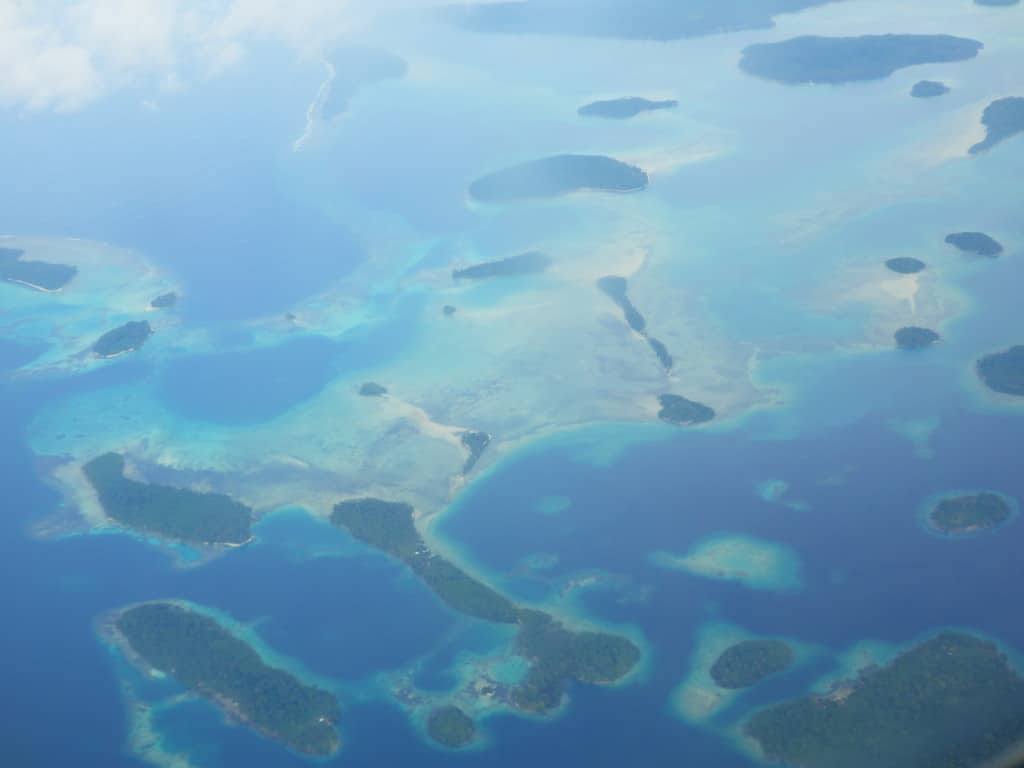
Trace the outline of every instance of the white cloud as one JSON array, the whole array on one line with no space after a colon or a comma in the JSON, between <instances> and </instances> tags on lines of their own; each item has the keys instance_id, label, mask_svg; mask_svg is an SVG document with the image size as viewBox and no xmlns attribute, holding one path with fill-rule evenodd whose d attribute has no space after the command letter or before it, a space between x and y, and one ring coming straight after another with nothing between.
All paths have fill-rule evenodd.
<instances>
[{"instance_id":1,"label":"white cloud","mask_svg":"<svg viewBox=\"0 0 1024 768\"><path fill-rule=\"evenodd\" d=\"M248 46L257 41L277 41L306 56L315 55L330 43L356 32L376 14L397 8L442 4L443 0L0 0L0 106L37 110L69 111L81 108L112 90L139 82L167 88L186 81L198 73L215 74L243 60Z\"/></svg>"}]
</instances>

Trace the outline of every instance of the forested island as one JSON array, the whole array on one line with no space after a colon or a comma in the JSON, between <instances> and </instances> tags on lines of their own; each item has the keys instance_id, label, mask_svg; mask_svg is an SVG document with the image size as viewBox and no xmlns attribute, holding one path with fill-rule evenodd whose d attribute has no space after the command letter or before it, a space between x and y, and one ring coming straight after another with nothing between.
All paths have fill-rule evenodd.
<instances>
[{"instance_id":1,"label":"forested island","mask_svg":"<svg viewBox=\"0 0 1024 768\"><path fill-rule=\"evenodd\" d=\"M531 663L525 679L509 691L507 703L522 711L542 713L558 707L568 682L607 684L621 679L639 662L640 650L628 639L611 634L570 630L548 614L519 606L431 550L415 527L412 507L406 504L367 498L340 502L334 508L331 519L334 524L347 530L351 536L402 561L447 605L457 612L492 623L519 625L516 651Z\"/></svg>"},{"instance_id":2,"label":"forested island","mask_svg":"<svg viewBox=\"0 0 1024 768\"><path fill-rule=\"evenodd\" d=\"M338 702L332 694L320 688L304 684L284 670L267 665L253 648L210 616L176 603L150 601L119 611L112 625L117 637L130 647L131 653L150 667L172 677L186 688L214 701L231 715L297 751L311 755L326 756L335 753L341 744L335 724L340 714Z\"/></svg>"},{"instance_id":3,"label":"forested island","mask_svg":"<svg viewBox=\"0 0 1024 768\"><path fill-rule=\"evenodd\" d=\"M664 344L659 340L649 335L646 329L646 320L628 297L628 282L626 278L619 276L604 276L597 281L598 288L610 298L623 313L623 317L629 327L644 338L664 368L669 371L674 365L674 359Z\"/></svg>"},{"instance_id":4,"label":"forested island","mask_svg":"<svg viewBox=\"0 0 1024 768\"><path fill-rule=\"evenodd\" d=\"M629 192L644 190L648 184L648 175L640 169L606 156L565 154L549 157L515 166L489 174L472 183L469 189L470 196L476 201L484 203L504 203L533 198L553 197L585 190L616 192Z\"/></svg>"},{"instance_id":5,"label":"forested island","mask_svg":"<svg viewBox=\"0 0 1024 768\"><path fill-rule=\"evenodd\" d=\"M475 431L466 431L461 433L460 440L463 446L468 450L469 454L463 468L463 474L468 474L475 466L491 441L491 436L485 432Z\"/></svg>"},{"instance_id":6,"label":"forested island","mask_svg":"<svg viewBox=\"0 0 1024 768\"><path fill-rule=\"evenodd\" d=\"M452 749L458 749L472 742L476 734L475 722L459 707L452 705L446 705L433 710L428 716L426 725L428 734L435 742Z\"/></svg>"},{"instance_id":7,"label":"forested island","mask_svg":"<svg viewBox=\"0 0 1024 768\"><path fill-rule=\"evenodd\" d=\"M896 257L886 261L885 266L890 270L899 274L915 274L922 271L927 267L924 262L912 257Z\"/></svg>"},{"instance_id":8,"label":"forested island","mask_svg":"<svg viewBox=\"0 0 1024 768\"><path fill-rule=\"evenodd\" d=\"M106 333L95 342L92 348L94 354L103 358L112 358L141 348L152 334L152 329L147 321L131 321Z\"/></svg>"},{"instance_id":9,"label":"forested island","mask_svg":"<svg viewBox=\"0 0 1024 768\"><path fill-rule=\"evenodd\" d=\"M671 0L507 0L483 3L449 4L445 12L452 21L470 30L487 33L572 36L663 41L744 30L771 28L774 16L824 4L830 0L688 0L684 3Z\"/></svg>"},{"instance_id":10,"label":"forested island","mask_svg":"<svg viewBox=\"0 0 1024 768\"><path fill-rule=\"evenodd\" d=\"M951 89L943 83L938 81L921 80L913 85L910 94L913 98L925 99L938 97L949 93Z\"/></svg>"},{"instance_id":11,"label":"forested island","mask_svg":"<svg viewBox=\"0 0 1024 768\"><path fill-rule=\"evenodd\" d=\"M710 676L719 687L731 690L751 687L766 678L785 670L793 663L794 653L788 644L779 640L746 640L735 644L726 649L716 660L710 669Z\"/></svg>"},{"instance_id":12,"label":"forested island","mask_svg":"<svg viewBox=\"0 0 1024 768\"><path fill-rule=\"evenodd\" d=\"M947 35L886 34L843 37L803 36L780 42L756 44L744 49L740 65L745 72L759 77L790 84L824 83L836 84L885 78L901 68L922 64L961 61L976 57L984 45L975 40Z\"/></svg>"},{"instance_id":13,"label":"forested island","mask_svg":"<svg viewBox=\"0 0 1024 768\"><path fill-rule=\"evenodd\" d=\"M594 117L623 120L632 118L646 112L672 109L678 106L678 100L652 100L636 97L596 101L582 106L578 110L578 114L585 117Z\"/></svg>"},{"instance_id":14,"label":"forested island","mask_svg":"<svg viewBox=\"0 0 1024 768\"><path fill-rule=\"evenodd\" d=\"M178 298L177 294L174 292L168 292L157 297L152 300L150 306L154 309L161 309L172 308L177 304Z\"/></svg>"},{"instance_id":15,"label":"forested island","mask_svg":"<svg viewBox=\"0 0 1024 768\"><path fill-rule=\"evenodd\" d=\"M135 481L124 476L125 460L118 453L107 453L92 460L83 466L84 475L95 491L105 514L118 523L130 529L188 543L240 545L250 540L252 512L250 508L222 494L201 492Z\"/></svg>"},{"instance_id":16,"label":"forested island","mask_svg":"<svg viewBox=\"0 0 1024 768\"><path fill-rule=\"evenodd\" d=\"M0 248L0 279L45 292L53 292L61 290L77 275L77 268L73 266L39 261L26 261L21 259L25 252L20 249Z\"/></svg>"},{"instance_id":17,"label":"forested island","mask_svg":"<svg viewBox=\"0 0 1024 768\"><path fill-rule=\"evenodd\" d=\"M663 394L659 396L660 408L658 418L666 422L677 425L694 425L704 423L713 420L716 414L712 408L699 402L693 401L681 396L672 394Z\"/></svg>"},{"instance_id":18,"label":"forested island","mask_svg":"<svg viewBox=\"0 0 1024 768\"><path fill-rule=\"evenodd\" d=\"M1003 352L991 354L980 359L977 364L977 370L980 377L989 388L1000 393L1018 396L1024 396L1024 345L1017 345Z\"/></svg>"},{"instance_id":19,"label":"forested island","mask_svg":"<svg viewBox=\"0 0 1024 768\"><path fill-rule=\"evenodd\" d=\"M920 327L911 326L901 328L895 332L894 336L896 344L899 349L908 351L922 349L938 342L941 338L939 334L933 330Z\"/></svg>"},{"instance_id":20,"label":"forested island","mask_svg":"<svg viewBox=\"0 0 1024 768\"><path fill-rule=\"evenodd\" d=\"M758 712L747 723L744 731L758 742L767 759L800 768L978 768L1024 737L1024 683L994 643L961 633L946 632L913 648L883 667L866 668L857 679L839 684L828 694L787 701Z\"/></svg>"},{"instance_id":21,"label":"forested island","mask_svg":"<svg viewBox=\"0 0 1024 768\"><path fill-rule=\"evenodd\" d=\"M975 155L990 149L1006 139L1024 131L1024 97L1007 97L992 102L985 110L982 117L982 122L987 130L986 138L969 149L970 155Z\"/></svg>"},{"instance_id":22,"label":"forested island","mask_svg":"<svg viewBox=\"0 0 1024 768\"><path fill-rule=\"evenodd\" d=\"M365 382L360 387L358 391L358 395L365 397L381 397L389 393L386 387L376 382Z\"/></svg>"},{"instance_id":23,"label":"forested island","mask_svg":"<svg viewBox=\"0 0 1024 768\"><path fill-rule=\"evenodd\" d=\"M531 251L493 261L484 262L461 269L453 270L452 275L455 280L464 279L477 280L504 277L520 276L544 272L551 265L551 259L546 254L536 251Z\"/></svg>"},{"instance_id":24,"label":"forested island","mask_svg":"<svg viewBox=\"0 0 1024 768\"><path fill-rule=\"evenodd\" d=\"M1010 519L1012 508L1005 498L993 493L983 493L963 495L943 499L934 506L928 517L929 525L947 535L971 533L998 527Z\"/></svg>"},{"instance_id":25,"label":"forested island","mask_svg":"<svg viewBox=\"0 0 1024 768\"><path fill-rule=\"evenodd\" d=\"M985 257L997 257L1003 250L1003 246L997 241L988 235L980 232L960 232L950 234L945 237L945 242L955 247L962 252Z\"/></svg>"}]
</instances>

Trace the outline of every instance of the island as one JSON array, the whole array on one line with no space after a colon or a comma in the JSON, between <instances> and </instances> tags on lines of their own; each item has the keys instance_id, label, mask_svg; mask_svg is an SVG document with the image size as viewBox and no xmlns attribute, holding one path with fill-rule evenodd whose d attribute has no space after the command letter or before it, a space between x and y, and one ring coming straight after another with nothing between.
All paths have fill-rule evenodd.
<instances>
[{"instance_id":1,"label":"island","mask_svg":"<svg viewBox=\"0 0 1024 768\"><path fill-rule=\"evenodd\" d=\"M585 117L626 120L646 112L672 109L678 106L678 100L652 100L636 97L596 101L582 106L578 110L578 114Z\"/></svg>"},{"instance_id":2,"label":"island","mask_svg":"<svg viewBox=\"0 0 1024 768\"><path fill-rule=\"evenodd\" d=\"M975 155L988 150L1005 140L1024 131L1024 97L1007 97L992 102L985 110L982 117L982 123L987 129L986 138L969 149L970 155Z\"/></svg>"},{"instance_id":3,"label":"island","mask_svg":"<svg viewBox=\"0 0 1024 768\"><path fill-rule=\"evenodd\" d=\"M744 726L746 734L756 740L768 760L799 768L908 768L973 768L987 763L1024 737L1024 683L995 643L962 633L945 632L906 651L886 666L865 668L855 680L837 683L829 693L783 702L756 713Z\"/></svg>"},{"instance_id":4,"label":"island","mask_svg":"<svg viewBox=\"0 0 1024 768\"><path fill-rule=\"evenodd\" d=\"M321 688L304 684L287 671L268 665L254 648L211 616L180 603L158 601L138 604L119 611L106 629L130 659L173 678L187 689L216 703L231 716L298 752L318 756L335 754L340 746L340 738L335 726L340 714L338 702L332 694Z\"/></svg>"},{"instance_id":5,"label":"island","mask_svg":"<svg viewBox=\"0 0 1024 768\"><path fill-rule=\"evenodd\" d=\"M150 305L152 309L159 309L172 308L177 304L178 298L177 294L174 292L168 292L153 299Z\"/></svg>"},{"instance_id":6,"label":"island","mask_svg":"<svg viewBox=\"0 0 1024 768\"><path fill-rule=\"evenodd\" d=\"M952 245L962 252L983 257L995 257L1002 253L1003 247L1000 243L988 235L980 232L960 232L947 235L944 240L948 244Z\"/></svg>"},{"instance_id":7,"label":"island","mask_svg":"<svg viewBox=\"0 0 1024 768\"><path fill-rule=\"evenodd\" d=\"M950 92L950 88L941 82L937 81L922 80L914 84L911 90L910 95L914 98L922 99L939 97Z\"/></svg>"},{"instance_id":8,"label":"island","mask_svg":"<svg viewBox=\"0 0 1024 768\"><path fill-rule=\"evenodd\" d=\"M451 22L480 33L573 36L636 40L669 41L693 37L772 27L775 16L825 4L829 0L688 0L684 3L670 0L549 0L500 0L493 2L450 3L445 11Z\"/></svg>"},{"instance_id":9,"label":"island","mask_svg":"<svg viewBox=\"0 0 1024 768\"><path fill-rule=\"evenodd\" d=\"M647 174L639 168L605 156L564 154L549 157L515 166L489 174L473 182L469 189L470 198L481 203L507 203L533 198L555 197L579 191L631 192L645 190L649 180Z\"/></svg>"},{"instance_id":10,"label":"island","mask_svg":"<svg viewBox=\"0 0 1024 768\"><path fill-rule=\"evenodd\" d=\"M885 266L892 271L901 274L915 274L922 271L927 267L924 262L912 257L899 257L890 259L885 262Z\"/></svg>"},{"instance_id":11,"label":"island","mask_svg":"<svg viewBox=\"0 0 1024 768\"><path fill-rule=\"evenodd\" d=\"M569 681L592 684L609 684L621 680L640 660L640 649L627 638L605 633L571 630L547 613L519 606L433 551L422 538L414 523L414 511L408 504L365 498L344 501L336 504L330 519L354 538L403 562L450 608L471 617L497 624L519 625L515 651L531 663L525 678L507 692L507 704L523 712L544 713L558 707Z\"/></svg>"},{"instance_id":12,"label":"island","mask_svg":"<svg viewBox=\"0 0 1024 768\"><path fill-rule=\"evenodd\" d=\"M457 749L465 746L474 740L476 733L476 727L474 721L459 707L452 705L435 708L428 716L426 725L428 734L434 741L450 749Z\"/></svg>"},{"instance_id":13,"label":"island","mask_svg":"<svg viewBox=\"0 0 1024 768\"><path fill-rule=\"evenodd\" d=\"M940 500L932 509L928 516L928 525L947 535L959 535L979 532L1000 526L1009 519L1013 510L1008 501L1001 496L990 492L956 496Z\"/></svg>"},{"instance_id":14,"label":"island","mask_svg":"<svg viewBox=\"0 0 1024 768\"><path fill-rule=\"evenodd\" d=\"M457 313L457 307L450 305L446 305L442 308L442 312L445 317L449 318L453 316Z\"/></svg>"},{"instance_id":15,"label":"island","mask_svg":"<svg viewBox=\"0 0 1024 768\"><path fill-rule=\"evenodd\" d=\"M1005 351L988 355L980 359L977 364L977 371L980 377L989 388L999 393L1017 396L1024 396L1024 345L1017 345Z\"/></svg>"},{"instance_id":16,"label":"island","mask_svg":"<svg viewBox=\"0 0 1024 768\"><path fill-rule=\"evenodd\" d=\"M713 420L716 414L712 408L706 405L675 394L663 394L658 397L661 408L658 414L658 418L668 423L678 425L696 425Z\"/></svg>"},{"instance_id":17,"label":"island","mask_svg":"<svg viewBox=\"0 0 1024 768\"><path fill-rule=\"evenodd\" d=\"M929 346L939 341L941 337L938 333L930 329L912 326L901 328L895 332L894 336L897 347L902 350L918 350Z\"/></svg>"},{"instance_id":18,"label":"island","mask_svg":"<svg viewBox=\"0 0 1024 768\"><path fill-rule=\"evenodd\" d=\"M485 432L475 431L465 431L460 434L460 440L463 446L468 450L469 454L463 468L463 475L468 474L475 466L491 441L491 436Z\"/></svg>"},{"instance_id":19,"label":"island","mask_svg":"<svg viewBox=\"0 0 1024 768\"><path fill-rule=\"evenodd\" d=\"M789 84L837 84L886 78L901 68L923 64L962 61L976 57L983 47L982 43L971 39L946 35L885 34L848 37L803 36L780 42L756 44L744 49L740 65L745 72L763 78Z\"/></svg>"},{"instance_id":20,"label":"island","mask_svg":"<svg viewBox=\"0 0 1024 768\"><path fill-rule=\"evenodd\" d=\"M125 460L119 453L106 453L83 465L83 473L95 491L104 513L113 520L129 529L163 538L196 544L242 545L251 539L252 509L222 494L202 492L136 481L124 476Z\"/></svg>"},{"instance_id":21,"label":"island","mask_svg":"<svg viewBox=\"0 0 1024 768\"><path fill-rule=\"evenodd\" d=\"M104 334L93 345L92 350L95 355L102 358L113 358L140 349L153 333L148 321L131 321Z\"/></svg>"},{"instance_id":22,"label":"island","mask_svg":"<svg viewBox=\"0 0 1024 768\"><path fill-rule=\"evenodd\" d=\"M974 0L975 4L983 6L1000 7L1006 7L1019 4L1020 0Z\"/></svg>"},{"instance_id":23,"label":"island","mask_svg":"<svg viewBox=\"0 0 1024 768\"><path fill-rule=\"evenodd\" d=\"M782 640L745 640L730 646L715 660L710 670L710 675L718 687L733 690L747 688L756 684L770 676L786 670L794 661L794 654L792 648Z\"/></svg>"},{"instance_id":24,"label":"island","mask_svg":"<svg viewBox=\"0 0 1024 768\"><path fill-rule=\"evenodd\" d=\"M403 59L387 52L356 46L348 46L335 51L328 59L329 79L321 93L319 101L319 110L321 119L329 121L347 112L351 101L361 89L392 79L399 79L405 76L408 66Z\"/></svg>"},{"instance_id":25,"label":"island","mask_svg":"<svg viewBox=\"0 0 1024 768\"><path fill-rule=\"evenodd\" d=\"M57 292L66 286L77 274L77 267L40 261L26 261L21 258L25 253L22 249L0 248L0 279L43 292Z\"/></svg>"},{"instance_id":26,"label":"island","mask_svg":"<svg viewBox=\"0 0 1024 768\"><path fill-rule=\"evenodd\" d=\"M628 297L628 281L622 276L604 276L597 281L598 288L610 298L623 313L623 317L629 327L644 338L664 368L668 371L674 366L674 360L664 343L648 334L646 328L646 320Z\"/></svg>"},{"instance_id":27,"label":"island","mask_svg":"<svg viewBox=\"0 0 1024 768\"><path fill-rule=\"evenodd\" d=\"M480 263L461 269L453 270L452 274L454 279L458 280L463 279L476 280L527 275L544 272L551 265L551 260L546 254L535 251L531 251L498 260Z\"/></svg>"},{"instance_id":28,"label":"island","mask_svg":"<svg viewBox=\"0 0 1024 768\"><path fill-rule=\"evenodd\" d=\"M388 392L387 388L380 384L375 382L365 382L360 387L358 391L358 395L365 397L381 397L387 394Z\"/></svg>"}]
</instances>

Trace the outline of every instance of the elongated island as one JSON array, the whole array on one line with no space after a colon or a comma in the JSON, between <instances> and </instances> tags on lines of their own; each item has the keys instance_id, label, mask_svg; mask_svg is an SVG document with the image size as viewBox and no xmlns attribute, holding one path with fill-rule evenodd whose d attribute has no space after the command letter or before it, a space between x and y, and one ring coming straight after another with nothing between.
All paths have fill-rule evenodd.
<instances>
[{"instance_id":1,"label":"elongated island","mask_svg":"<svg viewBox=\"0 0 1024 768\"><path fill-rule=\"evenodd\" d=\"M794 662L794 652L788 644L780 640L765 639L743 640L727 648L715 661L710 670L710 675L718 686L728 689L741 689L750 687L771 676L787 669Z\"/></svg>"},{"instance_id":2,"label":"elongated island","mask_svg":"<svg viewBox=\"0 0 1024 768\"><path fill-rule=\"evenodd\" d=\"M1013 513L1013 507L1009 501L1000 494L988 492L957 495L941 499L933 506L928 514L927 522L930 527L946 535L954 536L981 532L1001 526L1008 521Z\"/></svg>"},{"instance_id":3,"label":"elongated island","mask_svg":"<svg viewBox=\"0 0 1024 768\"><path fill-rule=\"evenodd\" d=\"M149 323L145 321L131 321L104 334L93 345L92 350L95 355L102 358L113 358L141 348L153 332Z\"/></svg>"},{"instance_id":4,"label":"elongated island","mask_svg":"<svg viewBox=\"0 0 1024 768\"><path fill-rule=\"evenodd\" d=\"M640 660L640 649L627 638L602 632L571 630L545 612L519 606L435 552L424 541L415 525L413 508L407 504L366 498L343 501L335 506L331 518L334 524L348 531L352 537L403 562L452 610L487 622L519 626L515 651L531 663L525 678L508 691L505 702L522 712L545 713L559 707L570 681L591 684L611 684L624 678Z\"/></svg>"},{"instance_id":5,"label":"elongated island","mask_svg":"<svg viewBox=\"0 0 1024 768\"><path fill-rule=\"evenodd\" d=\"M125 477L125 458L118 453L106 453L83 465L83 473L95 491L105 514L118 523L135 531L192 544L240 545L251 540L252 509L222 494L198 492L191 490L141 482Z\"/></svg>"},{"instance_id":6,"label":"elongated island","mask_svg":"<svg viewBox=\"0 0 1024 768\"><path fill-rule=\"evenodd\" d=\"M255 649L216 619L194 606L177 602L153 601L130 606L117 612L103 623L102 632L120 648L131 661L171 677L193 692L214 702L230 715L292 749L309 755L326 756L336 753L341 745L335 725L341 713L335 696L321 688L303 683L287 671L267 664Z\"/></svg>"},{"instance_id":7,"label":"elongated island","mask_svg":"<svg viewBox=\"0 0 1024 768\"><path fill-rule=\"evenodd\" d=\"M23 260L24 251L20 249L0 248L0 279L44 292L57 292L66 286L77 274L77 268L69 265L49 263L41 261Z\"/></svg>"},{"instance_id":8,"label":"elongated island","mask_svg":"<svg viewBox=\"0 0 1024 768\"><path fill-rule=\"evenodd\" d=\"M567 154L548 157L500 170L482 177L471 184L468 192L474 200L484 203L506 203L533 198L554 197L584 190L613 192L629 192L644 190L648 184L648 175L641 169L606 156L596 155L571 155Z\"/></svg>"},{"instance_id":9,"label":"elongated island","mask_svg":"<svg viewBox=\"0 0 1024 768\"><path fill-rule=\"evenodd\" d=\"M456 280L479 280L503 277L514 277L542 273L551 265L551 259L546 254L536 251L530 251L496 260L478 263L461 269L453 270L452 276Z\"/></svg>"}]
</instances>

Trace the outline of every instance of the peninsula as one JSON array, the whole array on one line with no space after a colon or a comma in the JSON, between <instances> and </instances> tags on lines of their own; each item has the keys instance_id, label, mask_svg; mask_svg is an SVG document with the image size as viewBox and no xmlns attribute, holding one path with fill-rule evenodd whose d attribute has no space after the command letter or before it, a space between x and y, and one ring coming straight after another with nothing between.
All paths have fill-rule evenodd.
<instances>
[{"instance_id":1,"label":"peninsula","mask_svg":"<svg viewBox=\"0 0 1024 768\"><path fill-rule=\"evenodd\" d=\"M1024 345L1017 345L1003 352L988 355L980 359L977 365L977 370L980 377L989 388L999 393L1018 396L1024 396Z\"/></svg>"},{"instance_id":2,"label":"peninsula","mask_svg":"<svg viewBox=\"0 0 1024 768\"><path fill-rule=\"evenodd\" d=\"M77 267L40 261L26 261L21 259L25 252L20 249L0 248L0 279L44 292L56 292L66 286L77 274Z\"/></svg>"},{"instance_id":3,"label":"peninsula","mask_svg":"<svg viewBox=\"0 0 1024 768\"><path fill-rule=\"evenodd\" d=\"M585 117L626 120L646 112L672 109L678 106L678 100L653 100L637 97L597 101L584 105L578 109L578 114Z\"/></svg>"},{"instance_id":4,"label":"peninsula","mask_svg":"<svg viewBox=\"0 0 1024 768\"><path fill-rule=\"evenodd\" d=\"M784 671L793 663L794 653L788 644L779 640L745 640L730 646L717 658L710 670L711 677L718 686L727 689L741 689L750 687L770 676Z\"/></svg>"},{"instance_id":5,"label":"peninsula","mask_svg":"<svg viewBox=\"0 0 1024 768\"><path fill-rule=\"evenodd\" d=\"M141 348L152 334L152 329L147 321L131 321L104 334L93 345L92 350L95 355L102 358L113 358Z\"/></svg>"},{"instance_id":6,"label":"peninsula","mask_svg":"<svg viewBox=\"0 0 1024 768\"><path fill-rule=\"evenodd\" d=\"M84 464L83 473L95 491L105 514L113 520L127 528L143 533L194 544L239 545L250 541L252 512L250 508L222 494L206 493L137 481L124 477L125 461L118 453L107 453Z\"/></svg>"},{"instance_id":7,"label":"peninsula","mask_svg":"<svg viewBox=\"0 0 1024 768\"><path fill-rule=\"evenodd\" d=\"M899 69L922 64L961 61L976 57L983 46L979 41L946 35L887 34L846 37L803 36L780 42L756 44L744 49L740 65L745 72L763 78L789 84L837 84L886 78Z\"/></svg>"},{"instance_id":8,"label":"peninsula","mask_svg":"<svg viewBox=\"0 0 1024 768\"><path fill-rule=\"evenodd\" d=\"M995 644L966 634L947 632L912 648L886 666L865 669L857 679L835 685L829 694L810 696L777 704L755 714L746 724L745 732L757 741L768 760L799 768L929 768L940 765L946 768L972 768L985 764L1024 737L1024 683Z\"/></svg>"},{"instance_id":9,"label":"peninsula","mask_svg":"<svg viewBox=\"0 0 1024 768\"><path fill-rule=\"evenodd\" d=\"M461 269L453 270L452 274L454 279L458 280L462 279L477 280L504 277L520 276L544 272L551 265L551 259L547 255L537 251L532 251L493 261L484 262Z\"/></svg>"},{"instance_id":10,"label":"peninsula","mask_svg":"<svg viewBox=\"0 0 1024 768\"><path fill-rule=\"evenodd\" d=\"M983 493L957 496L943 499L933 507L928 517L929 525L947 535L966 534L982 531L1000 526L1010 518L1012 511L1010 504L1002 496L984 491Z\"/></svg>"},{"instance_id":11,"label":"peninsula","mask_svg":"<svg viewBox=\"0 0 1024 768\"><path fill-rule=\"evenodd\" d=\"M986 138L969 149L970 155L976 155L992 148L998 144L1024 131L1024 97L1007 97L992 102L985 110L982 117L982 122L987 130Z\"/></svg>"},{"instance_id":12,"label":"peninsula","mask_svg":"<svg viewBox=\"0 0 1024 768\"><path fill-rule=\"evenodd\" d=\"M352 537L403 562L450 608L471 617L492 623L518 625L516 651L531 663L524 680L510 689L507 704L521 711L543 713L558 707L569 681L594 684L608 684L618 681L631 671L640 659L640 649L626 638L605 633L570 630L547 613L519 606L433 551L424 541L415 526L412 507L406 504L367 498L340 502L334 508L331 519L334 524L348 531Z\"/></svg>"},{"instance_id":13,"label":"peninsula","mask_svg":"<svg viewBox=\"0 0 1024 768\"><path fill-rule=\"evenodd\" d=\"M223 626L219 621L193 608L175 602L147 602L118 611L109 628L117 643L130 649L129 656L173 678L186 688L216 703L230 715L296 751L317 756L333 755L340 748L340 737L334 725L340 714L338 702L332 694L320 688L302 683L290 673L267 664L253 647Z\"/></svg>"},{"instance_id":14,"label":"peninsula","mask_svg":"<svg viewBox=\"0 0 1024 768\"><path fill-rule=\"evenodd\" d=\"M473 182L468 190L471 198L480 203L508 203L533 198L555 197L579 191L631 192L646 189L649 180L646 173L640 169L606 156L565 154L549 157L515 166L489 174Z\"/></svg>"}]
</instances>

